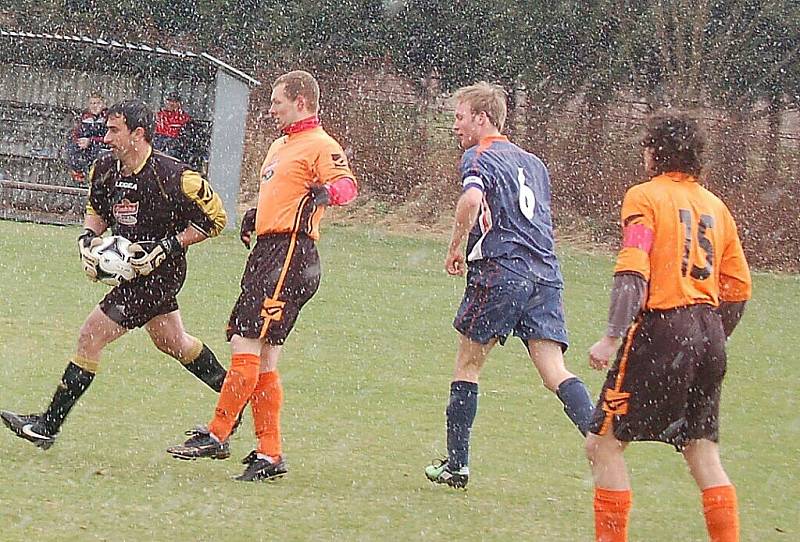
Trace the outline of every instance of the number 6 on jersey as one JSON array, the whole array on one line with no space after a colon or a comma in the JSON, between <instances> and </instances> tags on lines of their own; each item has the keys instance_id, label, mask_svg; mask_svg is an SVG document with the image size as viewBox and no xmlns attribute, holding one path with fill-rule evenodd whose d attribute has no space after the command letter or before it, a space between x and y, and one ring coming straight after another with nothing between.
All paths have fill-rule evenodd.
<instances>
[{"instance_id":1,"label":"number 6 on jersey","mask_svg":"<svg viewBox=\"0 0 800 542\"><path fill-rule=\"evenodd\" d=\"M519 205L523 214L527 219L532 221L534 216L536 200L533 190L525 184L525 177L523 168L518 167L518 171L517 180L519 184Z\"/></svg>"}]
</instances>

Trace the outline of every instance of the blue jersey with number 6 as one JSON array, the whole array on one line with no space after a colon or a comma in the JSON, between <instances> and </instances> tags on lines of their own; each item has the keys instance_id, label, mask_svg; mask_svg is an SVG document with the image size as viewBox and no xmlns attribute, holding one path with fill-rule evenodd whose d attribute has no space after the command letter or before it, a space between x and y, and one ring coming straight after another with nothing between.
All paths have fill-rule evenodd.
<instances>
[{"instance_id":1,"label":"blue jersey with number 6","mask_svg":"<svg viewBox=\"0 0 800 542\"><path fill-rule=\"evenodd\" d=\"M507 269L535 282L560 287L563 283L555 250L551 216L549 175L546 166L539 158L510 142L503 135L483 139L479 144L465 151L461 163L462 189L477 188L484 193L478 218L467 242L467 260L470 265L479 265L481 261L491 260Z\"/></svg>"}]
</instances>

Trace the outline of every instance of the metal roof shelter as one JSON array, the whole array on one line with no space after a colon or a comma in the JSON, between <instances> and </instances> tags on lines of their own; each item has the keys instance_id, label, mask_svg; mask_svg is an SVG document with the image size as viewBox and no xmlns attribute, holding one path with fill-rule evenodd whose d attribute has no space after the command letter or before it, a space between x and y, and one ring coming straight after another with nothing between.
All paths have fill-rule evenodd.
<instances>
[{"instance_id":1,"label":"metal roof shelter","mask_svg":"<svg viewBox=\"0 0 800 542\"><path fill-rule=\"evenodd\" d=\"M261 82L210 54L83 36L6 31L0 28L0 218L16 218L58 222L76 222L82 215L86 189L72 183L63 159L63 147L75 116L81 112L91 92L101 92L109 103L135 97L146 102L156 111L161 107L167 94L174 92L181 94L184 109L211 131L207 176L224 201L231 228L235 224L249 91Z\"/></svg>"}]
</instances>

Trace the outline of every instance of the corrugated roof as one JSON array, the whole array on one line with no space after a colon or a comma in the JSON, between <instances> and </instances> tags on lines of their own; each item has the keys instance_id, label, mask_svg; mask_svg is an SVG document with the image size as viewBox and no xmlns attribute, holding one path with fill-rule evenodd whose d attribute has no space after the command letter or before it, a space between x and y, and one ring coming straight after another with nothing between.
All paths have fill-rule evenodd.
<instances>
[{"instance_id":1,"label":"corrugated roof","mask_svg":"<svg viewBox=\"0 0 800 542\"><path fill-rule=\"evenodd\" d=\"M39 40L49 40L61 42L71 42L77 44L91 46L108 49L127 50L172 57L177 59L195 61L203 61L240 79L251 86L260 86L260 82L242 71L205 52L198 54L191 51L183 51L172 48L167 49L159 46L152 47L144 44L126 43L111 39L93 38L86 36L8 31L0 28L0 37Z\"/></svg>"}]
</instances>

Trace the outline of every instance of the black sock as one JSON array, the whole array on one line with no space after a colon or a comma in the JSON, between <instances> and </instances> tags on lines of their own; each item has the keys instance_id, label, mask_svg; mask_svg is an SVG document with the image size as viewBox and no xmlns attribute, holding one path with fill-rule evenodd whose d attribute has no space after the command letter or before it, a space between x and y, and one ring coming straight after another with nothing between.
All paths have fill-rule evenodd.
<instances>
[{"instance_id":1,"label":"black sock","mask_svg":"<svg viewBox=\"0 0 800 542\"><path fill-rule=\"evenodd\" d=\"M200 353L194 361L184 365L184 367L215 391L220 393L226 374L226 370L218 361L213 352L204 344Z\"/></svg>"},{"instance_id":2,"label":"black sock","mask_svg":"<svg viewBox=\"0 0 800 542\"><path fill-rule=\"evenodd\" d=\"M453 381L451 385L449 402L446 410L447 420L448 467L454 471L468 465L469 453L469 441L471 428L477 412L478 392L478 384L464 381Z\"/></svg>"},{"instance_id":3,"label":"black sock","mask_svg":"<svg viewBox=\"0 0 800 542\"><path fill-rule=\"evenodd\" d=\"M578 377L573 377L565 380L559 385L556 393L558 397L564 405L564 411L581 433L585 436L592 418L594 411L594 404L584 383Z\"/></svg>"},{"instance_id":4,"label":"black sock","mask_svg":"<svg viewBox=\"0 0 800 542\"><path fill-rule=\"evenodd\" d=\"M40 420L44 433L51 436L57 434L66 417L77 401L93 381L95 374L84 369L70 362L67 366L57 389L50 404Z\"/></svg>"}]
</instances>

